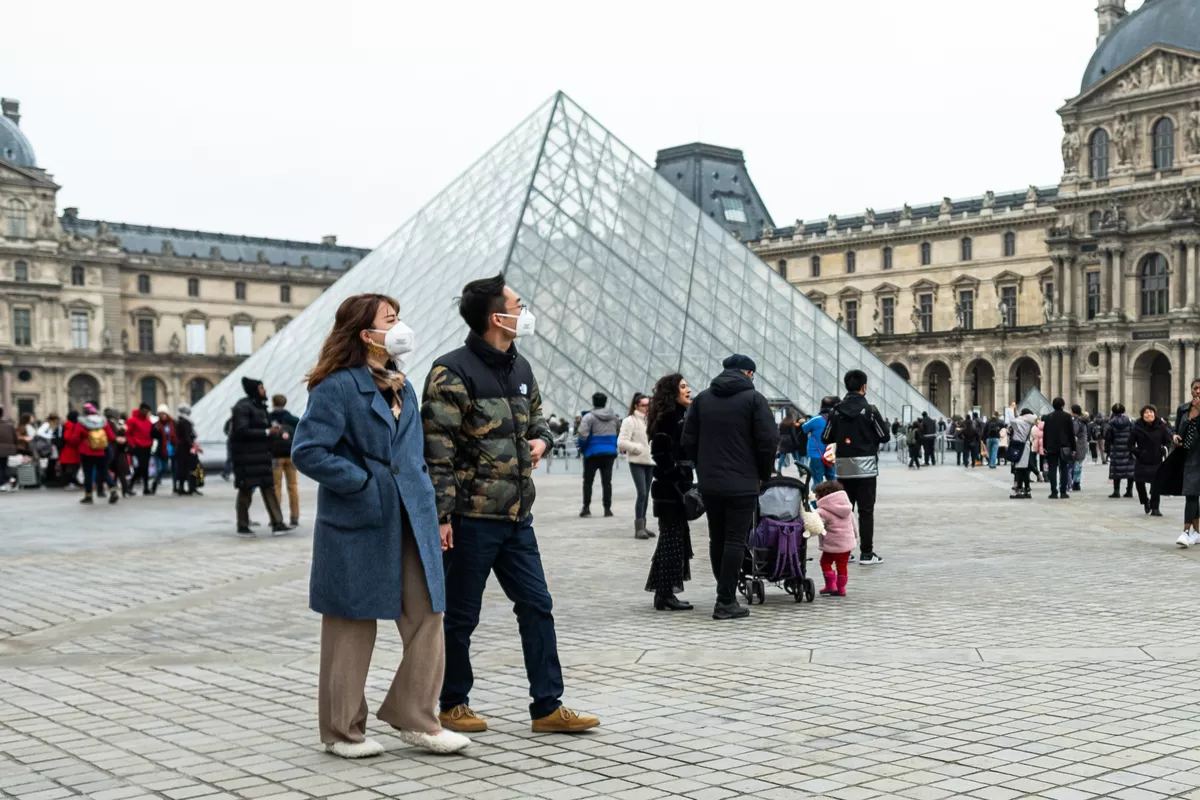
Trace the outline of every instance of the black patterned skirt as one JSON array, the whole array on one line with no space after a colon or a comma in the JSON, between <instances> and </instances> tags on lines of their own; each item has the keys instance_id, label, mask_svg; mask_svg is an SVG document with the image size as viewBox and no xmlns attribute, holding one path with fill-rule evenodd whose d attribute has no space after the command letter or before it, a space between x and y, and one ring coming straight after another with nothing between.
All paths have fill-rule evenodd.
<instances>
[{"instance_id":1,"label":"black patterned skirt","mask_svg":"<svg viewBox=\"0 0 1200 800\"><path fill-rule=\"evenodd\" d=\"M686 581L691 580L690 561L693 556L689 524L682 512L672 510L658 516L659 527L657 545L652 558L645 591L665 594L682 592Z\"/></svg>"}]
</instances>

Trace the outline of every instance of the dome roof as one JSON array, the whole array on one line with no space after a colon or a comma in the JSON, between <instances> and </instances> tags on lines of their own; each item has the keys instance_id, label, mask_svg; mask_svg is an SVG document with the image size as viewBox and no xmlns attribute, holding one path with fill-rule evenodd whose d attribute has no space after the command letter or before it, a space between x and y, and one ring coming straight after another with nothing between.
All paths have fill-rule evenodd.
<instances>
[{"instance_id":1,"label":"dome roof","mask_svg":"<svg viewBox=\"0 0 1200 800\"><path fill-rule=\"evenodd\" d=\"M33 148L15 122L0 114L0 159L19 166L35 167L36 163Z\"/></svg>"},{"instance_id":2,"label":"dome roof","mask_svg":"<svg viewBox=\"0 0 1200 800\"><path fill-rule=\"evenodd\" d=\"M1152 45L1159 44L1194 51L1200 51L1200 5L1192 0L1145 0L1144 5L1116 25L1098 46L1087 67L1082 81L1081 92L1085 91L1102 80L1109 74L1128 63Z\"/></svg>"}]
</instances>

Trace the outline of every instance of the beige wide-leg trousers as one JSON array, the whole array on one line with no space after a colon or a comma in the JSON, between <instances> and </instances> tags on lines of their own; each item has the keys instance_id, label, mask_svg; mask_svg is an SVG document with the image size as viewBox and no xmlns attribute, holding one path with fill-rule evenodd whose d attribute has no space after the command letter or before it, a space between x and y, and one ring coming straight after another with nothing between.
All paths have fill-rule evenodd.
<instances>
[{"instance_id":1,"label":"beige wide-leg trousers","mask_svg":"<svg viewBox=\"0 0 1200 800\"><path fill-rule=\"evenodd\" d=\"M433 612L420 555L412 532L405 519L402 550L402 615L396 622L403 644L403 656L388 693L375 716L397 729L431 732L441 727L435 710L444 674L444 647L442 614ZM359 742L364 740L368 713L365 686L376 636L376 620L359 620L325 615L322 620L318 707L320 738L326 744L338 741Z\"/></svg>"}]
</instances>

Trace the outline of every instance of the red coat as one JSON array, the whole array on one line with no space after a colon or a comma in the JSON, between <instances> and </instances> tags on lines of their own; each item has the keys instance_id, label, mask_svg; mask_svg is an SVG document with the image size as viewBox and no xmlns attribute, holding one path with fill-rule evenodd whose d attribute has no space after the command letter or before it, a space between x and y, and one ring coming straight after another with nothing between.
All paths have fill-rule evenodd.
<instances>
[{"instance_id":1,"label":"red coat","mask_svg":"<svg viewBox=\"0 0 1200 800\"><path fill-rule=\"evenodd\" d=\"M126 419L126 431L125 435L130 448L144 448L149 449L152 445L152 424L149 417L144 418L140 416L139 412L135 411Z\"/></svg>"},{"instance_id":2,"label":"red coat","mask_svg":"<svg viewBox=\"0 0 1200 800\"><path fill-rule=\"evenodd\" d=\"M59 463L63 465L77 465L81 463L78 443L76 440L76 429L82 427L75 423L69 420L65 420L63 424L63 437L64 443L59 455Z\"/></svg>"},{"instance_id":3,"label":"red coat","mask_svg":"<svg viewBox=\"0 0 1200 800\"><path fill-rule=\"evenodd\" d=\"M105 450L93 450L88 444L88 429L80 423L75 426L75 432L74 441L81 456L101 456L105 455ZM108 437L108 442L113 445L116 439L116 435L111 425L106 423L104 429Z\"/></svg>"}]
</instances>

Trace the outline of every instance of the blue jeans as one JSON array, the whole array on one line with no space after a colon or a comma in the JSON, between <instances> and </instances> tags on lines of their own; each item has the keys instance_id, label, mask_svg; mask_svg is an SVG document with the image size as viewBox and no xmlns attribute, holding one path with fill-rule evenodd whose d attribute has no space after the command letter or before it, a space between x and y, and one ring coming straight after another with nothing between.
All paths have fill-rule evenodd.
<instances>
[{"instance_id":1,"label":"blue jeans","mask_svg":"<svg viewBox=\"0 0 1200 800\"><path fill-rule=\"evenodd\" d=\"M820 457L809 457L809 468L812 475L813 485L814 486L827 480L831 481L836 480L835 466L826 466Z\"/></svg>"},{"instance_id":2,"label":"blue jeans","mask_svg":"<svg viewBox=\"0 0 1200 800\"><path fill-rule=\"evenodd\" d=\"M778 455L777 462L776 471L781 472L790 462L789 454L785 452Z\"/></svg>"},{"instance_id":3,"label":"blue jeans","mask_svg":"<svg viewBox=\"0 0 1200 800\"><path fill-rule=\"evenodd\" d=\"M471 636L479 621L483 593L490 573L494 570L501 587L513 605L517 619L532 702L530 708L531 719L538 719L556 711L561 705L563 681L552 614L552 599L548 590L530 515L520 522L478 519L456 516L452 518L454 547L443 554L447 608L444 615L445 668L439 708L444 711L468 702L474 679L469 656Z\"/></svg>"},{"instance_id":4,"label":"blue jeans","mask_svg":"<svg viewBox=\"0 0 1200 800\"><path fill-rule=\"evenodd\" d=\"M647 465L630 463L629 465L636 491L635 514L635 520L645 520L646 516L653 470L653 465Z\"/></svg>"},{"instance_id":5,"label":"blue jeans","mask_svg":"<svg viewBox=\"0 0 1200 800\"><path fill-rule=\"evenodd\" d=\"M1073 484L1081 485L1083 470L1083 462L1080 461L1076 461L1073 466Z\"/></svg>"},{"instance_id":6,"label":"blue jeans","mask_svg":"<svg viewBox=\"0 0 1200 800\"><path fill-rule=\"evenodd\" d=\"M994 468L997 466L998 458L999 438L990 438L986 440L987 451L989 460L989 467Z\"/></svg>"}]
</instances>

